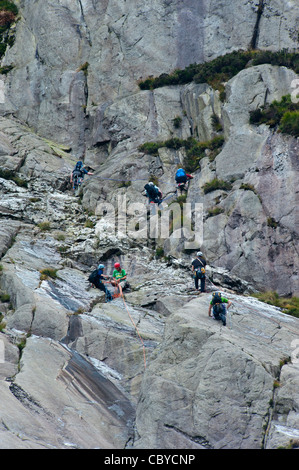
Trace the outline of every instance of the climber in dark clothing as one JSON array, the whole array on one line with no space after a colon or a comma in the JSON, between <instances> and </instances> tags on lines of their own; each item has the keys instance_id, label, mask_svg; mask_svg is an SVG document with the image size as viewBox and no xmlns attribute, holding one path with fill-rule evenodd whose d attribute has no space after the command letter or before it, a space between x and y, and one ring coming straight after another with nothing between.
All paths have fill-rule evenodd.
<instances>
[{"instance_id":1,"label":"climber in dark clothing","mask_svg":"<svg viewBox=\"0 0 299 470\"><path fill-rule=\"evenodd\" d=\"M109 276L103 274L103 271L105 267L103 264L99 264L98 268L90 275L89 280L93 286L94 285L97 288L105 293L106 301L108 302L112 300L112 296L110 292L103 282L105 279L109 279Z\"/></svg>"},{"instance_id":2,"label":"climber in dark clothing","mask_svg":"<svg viewBox=\"0 0 299 470\"><path fill-rule=\"evenodd\" d=\"M82 184L85 174L90 175L94 174L90 172L85 168L84 169L83 163L82 161L78 161L74 169L71 174L70 179L70 181L72 185L74 190L79 186Z\"/></svg>"},{"instance_id":3,"label":"climber in dark clothing","mask_svg":"<svg viewBox=\"0 0 299 470\"><path fill-rule=\"evenodd\" d=\"M195 289L198 290L199 278L201 282L201 289L200 287L201 292L205 292L205 282L206 278L205 271L206 261L204 257L203 256L202 252L197 252L196 258L192 261L192 272L194 273Z\"/></svg>"},{"instance_id":4,"label":"climber in dark clothing","mask_svg":"<svg viewBox=\"0 0 299 470\"><path fill-rule=\"evenodd\" d=\"M162 192L161 191L153 182L149 182L144 186L145 192L145 196L149 198L149 202L152 203L157 203L158 205L161 204L163 196Z\"/></svg>"}]
</instances>

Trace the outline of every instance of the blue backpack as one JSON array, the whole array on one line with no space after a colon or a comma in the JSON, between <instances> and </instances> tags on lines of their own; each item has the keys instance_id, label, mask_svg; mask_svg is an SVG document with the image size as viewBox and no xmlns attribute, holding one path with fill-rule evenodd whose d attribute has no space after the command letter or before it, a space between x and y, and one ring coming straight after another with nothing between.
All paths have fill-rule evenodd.
<instances>
[{"instance_id":1,"label":"blue backpack","mask_svg":"<svg viewBox=\"0 0 299 470\"><path fill-rule=\"evenodd\" d=\"M175 177L176 182L179 183L185 183L187 180L186 171L181 168L177 170Z\"/></svg>"}]
</instances>

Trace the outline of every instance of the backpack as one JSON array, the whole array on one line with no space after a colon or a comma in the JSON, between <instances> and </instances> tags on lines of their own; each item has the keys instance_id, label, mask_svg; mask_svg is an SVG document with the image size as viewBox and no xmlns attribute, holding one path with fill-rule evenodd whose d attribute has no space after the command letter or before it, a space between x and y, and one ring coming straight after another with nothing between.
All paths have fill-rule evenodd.
<instances>
[{"instance_id":1,"label":"backpack","mask_svg":"<svg viewBox=\"0 0 299 470\"><path fill-rule=\"evenodd\" d=\"M89 275L88 280L91 284L95 284L97 282L98 278L98 271L97 269L95 270Z\"/></svg>"},{"instance_id":2,"label":"backpack","mask_svg":"<svg viewBox=\"0 0 299 470\"><path fill-rule=\"evenodd\" d=\"M144 187L149 197L153 198L153 199L157 197L159 195L159 191L158 187L154 185L146 184Z\"/></svg>"},{"instance_id":3,"label":"backpack","mask_svg":"<svg viewBox=\"0 0 299 470\"><path fill-rule=\"evenodd\" d=\"M175 177L176 182L179 183L185 183L187 180L187 178L185 170L184 170L180 168L180 169L177 170Z\"/></svg>"},{"instance_id":4,"label":"backpack","mask_svg":"<svg viewBox=\"0 0 299 470\"><path fill-rule=\"evenodd\" d=\"M205 269L204 265L200 259L197 260L203 265L201 267L197 268L196 273L197 277L200 278L205 277Z\"/></svg>"},{"instance_id":5,"label":"backpack","mask_svg":"<svg viewBox=\"0 0 299 470\"><path fill-rule=\"evenodd\" d=\"M213 295L212 302L213 306L214 304L218 304L221 303L221 293L217 291L217 293L216 291Z\"/></svg>"},{"instance_id":6,"label":"backpack","mask_svg":"<svg viewBox=\"0 0 299 470\"><path fill-rule=\"evenodd\" d=\"M73 171L73 175L77 175L82 176L83 165L82 162L78 161L75 166L74 170Z\"/></svg>"},{"instance_id":7,"label":"backpack","mask_svg":"<svg viewBox=\"0 0 299 470\"><path fill-rule=\"evenodd\" d=\"M75 170L81 170L79 169L83 168L83 163L80 161L78 161L75 166Z\"/></svg>"},{"instance_id":8,"label":"backpack","mask_svg":"<svg viewBox=\"0 0 299 470\"><path fill-rule=\"evenodd\" d=\"M213 313L217 315L223 313L223 306L221 300L221 293L219 292L215 292L213 295L212 303L213 307Z\"/></svg>"}]
</instances>

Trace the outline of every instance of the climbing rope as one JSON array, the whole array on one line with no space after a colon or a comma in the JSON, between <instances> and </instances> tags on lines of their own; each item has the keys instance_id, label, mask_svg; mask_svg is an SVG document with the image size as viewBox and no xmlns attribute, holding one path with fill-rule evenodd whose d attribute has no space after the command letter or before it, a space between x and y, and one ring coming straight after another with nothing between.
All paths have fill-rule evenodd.
<instances>
[{"instance_id":1,"label":"climbing rope","mask_svg":"<svg viewBox=\"0 0 299 470\"><path fill-rule=\"evenodd\" d=\"M101 179L104 180L121 182L125 182L140 181L149 181L149 179L142 178L138 179L137 178L127 179L128 178L120 179L103 177L99 175L91 175L95 178ZM159 180L159 183L170 185L172 185L175 183L168 182L161 180Z\"/></svg>"},{"instance_id":2,"label":"climbing rope","mask_svg":"<svg viewBox=\"0 0 299 470\"><path fill-rule=\"evenodd\" d=\"M146 364L145 347L144 343L136 325L130 313L126 303L125 300L123 293L122 288L120 284L117 285L119 286L113 286L113 284L109 281L105 281L101 281L106 284L110 284L113 288L114 292L112 296L113 299L120 297L122 297L123 302L126 310L131 321L135 329L137 334L139 337L142 344L143 351L144 365L145 370L146 368Z\"/></svg>"},{"instance_id":3,"label":"climbing rope","mask_svg":"<svg viewBox=\"0 0 299 470\"><path fill-rule=\"evenodd\" d=\"M139 337L142 344L143 352L144 363L144 367L146 370L146 365L145 348L144 343L136 325L132 317L131 316L128 308L125 301L121 285L118 286L121 296L123 300L124 305L126 309L130 319Z\"/></svg>"}]
</instances>

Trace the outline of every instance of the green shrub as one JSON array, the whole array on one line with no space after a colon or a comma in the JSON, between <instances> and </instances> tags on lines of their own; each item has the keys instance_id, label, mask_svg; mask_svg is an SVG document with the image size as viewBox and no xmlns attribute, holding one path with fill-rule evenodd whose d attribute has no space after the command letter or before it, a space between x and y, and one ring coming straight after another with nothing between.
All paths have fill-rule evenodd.
<instances>
[{"instance_id":1,"label":"green shrub","mask_svg":"<svg viewBox=\"0 0 299 470\"><path fill-rule=\"evenodd\" d=\"M13 68L13 67L11 64L10 66L6 66L0 67L0 74L5 75L7 75Z\"/></svg>"},{"instance_id":2,"label":"green shrub","mask_svg":"<svg viewBox=\"0 0 299 470\"><path fill-rule=\"evenodd\" d=\"M199 83L207 83L214 88L219 90L222 95L224 94L224 83L233 77L247 66L251 66L263 64L267 64L283 66L293 69L297 73L299 73L299 54L284 50L275 52L267 51L245 51L239 50L218 57L208 62L200 64L192 64L181 70L175 70L169 74L164 73L157 77L150 77L143 81L138 82L141 89L152 89L164 86L173 85L180 85L192 82Z\"/></svg>"},{"instance_id":3,"label":"green shrub","mask_svg":"<svg viewBox=\"0 0 299 470\"><path fill-rule=\"evenodd\" d=\"M274 52L270 51L260 51L254 54L252 62L252 65L268 64L276 66L284 66L292 69L297 73L299 73L299 57L298 53L290 52L289 53L286 49L282 49L284 50Z\"/></svg>"},{"instance_id":4,"label":"green shrub","mask_svg":"<svg viewBox=\"0 0 299 470\"><path fill-rule=\"evenodd\" d=\"M145 142L145 143L139 146L138 149L138 150L147 154L156 155L158 155L158 152L159 148L163 146L163 144L159 142Z\"/></svg>"},{"instance_id":5,"label":"green shrub","mask_svg":"<svg viewBox=\"0 0 299 470\"><path fill-rule=\"evenodd\" d=\"M280 129L282 133L284 133L292 135L296 137L299 137L299 111L289 111L285 113L281 119L280 124Z\"/></svg>"},{"instance_id":6,"label":"green shrub","mask_svg":"<svg viewBox=\"0 0 299 470\"><path fill-rule=\"evenodd\" d=\"M283 133L292 135L298 138L299 134L299 103L293 103L291 99L291 95L286 95L279 101L275 100L270 105L259 108L251 112L249 122L254 125L266 124L273 128L276 127Z\"/></svg>"},{"instance_id":7,"label":"green shrub","mask_svg":"<svg viewBox=\"0 0 299 470\"><path fill-rule=\"evenodd\" d=\"M205 194L217 190L224 190L226 191L231 189L232 188L232 184L228 182L215 178L210 182L205 183L204 187L203 185L203 190Z\"/></svg>"},{"instance_id":8,"label":"green shrub","mask_svg":"<svg viewBox=\"0 0 299 470\"><path fill-rule=\"evenodd\" d=\"M174 127L178 129L179 128L181 127L182 119L180 116L176 116L173 120L172 119Z\"/></svg>"},{"instance_id":9,"label":"green shrub","mask_svg":"<svg viewBox=\"0 0 299 470\"><path fill-rule=\"evenodd\" d=\"M147 142L139 146L139 150L152 155L158 155L158 149L164 147L176 150L180 148L184 147L186 151L186 157L183 164L184 167L187 172L192 172L198 169L200 160L206 156L205 150L211 150L210 160L214 159L221 149L225 141L223 136L217 136L209 141L201 142L191 137L187 139L180 139L175 137L162 142Z\"/></svg>"},{"instance_id":10,"label":"green shrub","mask_svg":"<svg viewBox=\"0 0 299 470\"><path fill-rule=\"evenodd\" d=\"M9 11L10 11L16 16L18 13L18 9L16 5L12 2L7 0L0 0L0 11L4 10Z\"/></svg>"}]
</instances>

